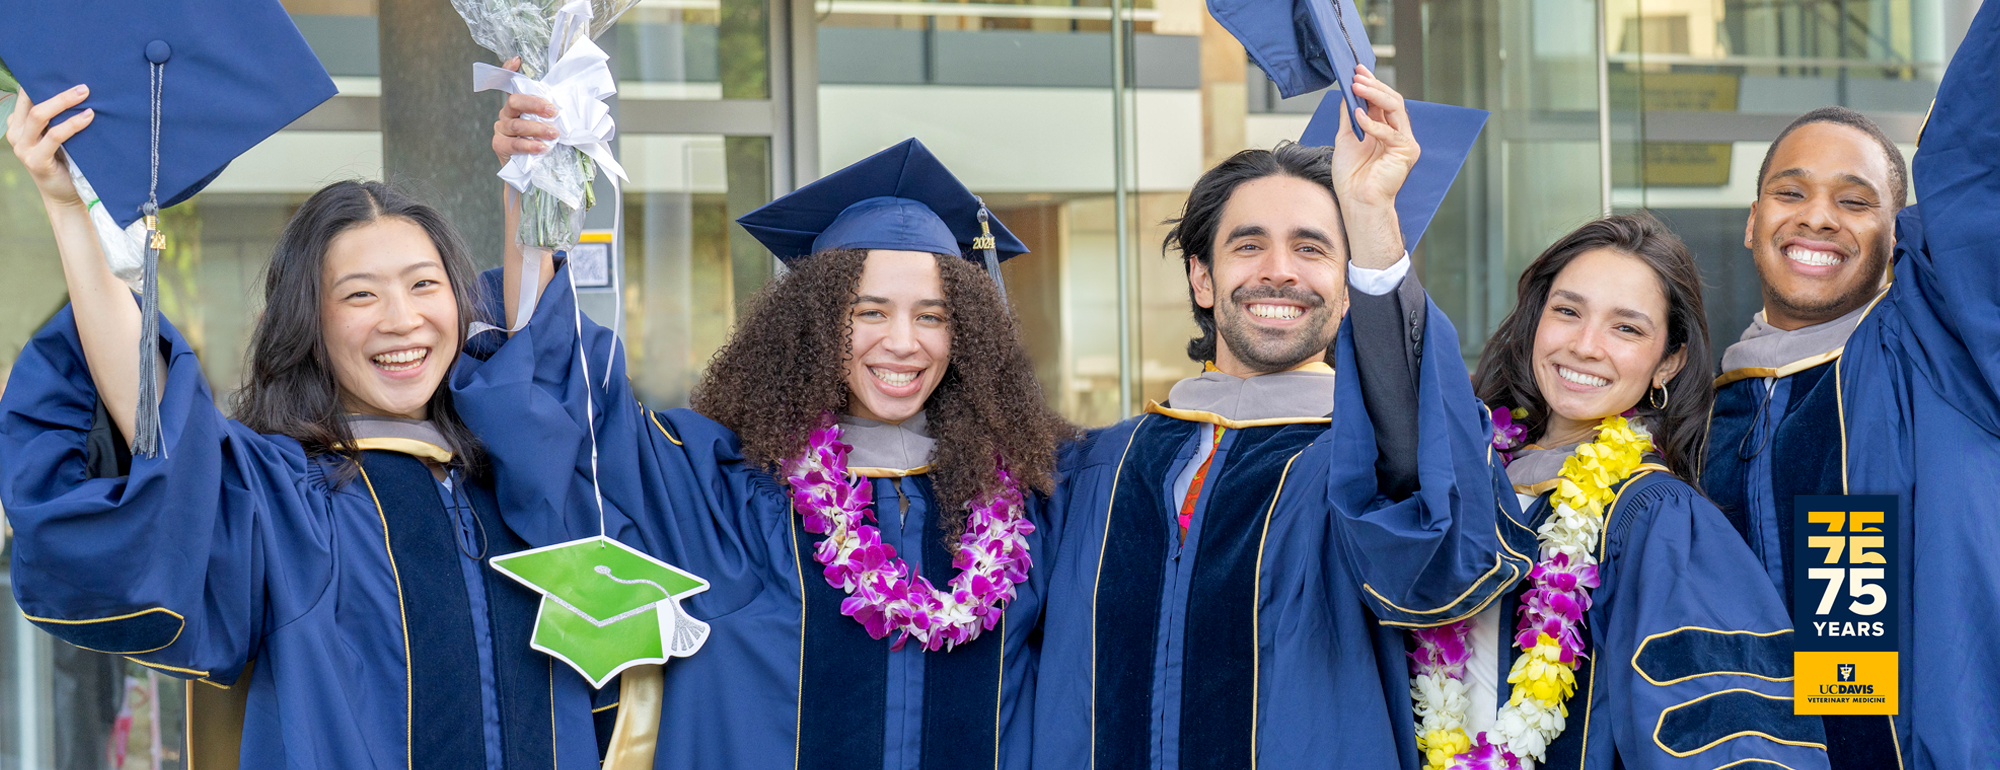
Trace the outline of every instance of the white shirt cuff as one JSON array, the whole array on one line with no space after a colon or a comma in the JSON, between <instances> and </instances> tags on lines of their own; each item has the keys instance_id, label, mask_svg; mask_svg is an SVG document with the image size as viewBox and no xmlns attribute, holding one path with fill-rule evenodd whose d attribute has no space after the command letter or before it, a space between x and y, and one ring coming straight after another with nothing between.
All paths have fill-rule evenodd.
<instances>
[{"instance_id":1,"label":"white shirt cuff","mask_svg":"<svg viewBox=\"0 0 2000 770\"><path fill-rule=\"evenodd\" d=\"M1350 288L1372 296L1380 296L1392 293L1408 274L1411 262L1407 250L1399 260L1387 268L1377 269L1364 268L1350 262L1348 273L1348 283Z\"/></svg>"}]
</instances>

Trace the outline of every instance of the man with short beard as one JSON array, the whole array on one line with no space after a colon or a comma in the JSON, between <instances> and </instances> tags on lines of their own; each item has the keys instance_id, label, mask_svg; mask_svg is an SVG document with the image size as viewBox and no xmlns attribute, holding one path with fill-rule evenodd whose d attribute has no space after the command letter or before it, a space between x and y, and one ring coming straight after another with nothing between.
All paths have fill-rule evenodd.
<instances>
[{"instance_id":1,"label":"man with short beard","mask_svg":"<svg viewBox=\"0 0 2000 770\"><path fill-rule=\"evenodd\" d=\"M1902 700L1898 716L1825 716L1828 754L1834 768L1989 767L2000 761L2000 743L1989 722L2000 705L2000 650L1992 617L2000 617L2000 570L1991 553L2000 540L2000 508L1989 480L2000 461L1999 358L2000 285L1990 236L2000 185L1992 172L2000 141L1991 128L1989 85L2000 65L2000 8L1982 7L1944 79L1913 165L1919 206L1903 207L1910 187L1901 154L1870 120L1846 108L1821 108L1799 118L1770 146L1745 232L1763 283L1764 309L1723 357L1702 484L1763 561L1789 607L1818 600L1824 582L1794 585L1795 495L1879 494L1899 496L1900 563L1892 566Z\"/></svg>"},{"instance_id":2,"label":"man with short beard","mask_svg":"<svg viewBox=\"0 0 2000 770\"><path fill-rule=\"evenodd\" d=\"M1352 88L1373 110L1352 116L1368 134L1362 142L1343 126L1334 150L1290 144L1239 153L1202 175L1166 243L1184 257L1194 314L1203 334L1188 349L1207 371L1174 385L1166 404L1149 403L1139 417L1096 431L1064 453L1046 527L1054 552L1042 622L1033 730L1035 766L1082 768L1414 768L1418 761L1402 628L1446 624L1475 614L1529 570L1528 560L1503 548L1496 528L1497 492L1485 416L1463 376L1447 382L1419 360L1459 355L1450 331L1425 336L1427 305L1407 266L1408 228L1397 197L1440 196L1458 167L1414 169L1419 153L1403 98L1359 67ZM1366 362L1337 374L1327 363L1344 312L1353 321L1339 352ZM1339 410L1366 410L1373 431L1328 429Z\"/></svg>"}]
</instances>

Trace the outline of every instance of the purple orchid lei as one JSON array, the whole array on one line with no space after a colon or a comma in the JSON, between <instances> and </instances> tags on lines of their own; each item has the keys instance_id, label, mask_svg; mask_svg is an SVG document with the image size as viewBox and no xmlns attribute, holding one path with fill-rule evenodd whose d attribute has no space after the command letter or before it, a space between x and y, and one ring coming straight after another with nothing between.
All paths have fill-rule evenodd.
<instances>
[{"instance_id":1,"label":"purple orchid lei","mask_svg":"<svg viewBox=\"0 0 2000 770\"><path fill-rule=\"evenodd\" d=\"M1532 587L1522 597L1514 644L1527 655L1550 652L1563 665L1572 669L1587 653L1581 630L1591 603L1590 590L1601 585L1597 567L1589 557L1589 545L1598 539L1602 522L1583 522L1581 512L1559 508L1558 519L1538 532L1543 557L1527 577ZM1524 757L1515 751L1540 759L1548 742L1561 732L1560 718L1553 725L1508 720L1506 711L1524 705L1530 710L1560 709L1570 690L1566 686L1539 707L1540 696L1529 698L1530 703L1505 706L1495 733L1483 732L1469 739L1469 748L1452 755L1427 757L1426 767L1456 770L1520 770ZM1415 677L1463 679L1469 654L1465 642L1472 623L1471 619L1436 628L1412 630L1416 651L1410 654ZM1493 410L1493 446L1510 462L1514 451L1523 445L1525 429L1507 409ZM1417 696L1419 715L1444 707L1433 692L1420 687ZM1448 714L1435 721L1443 729L1462 724L1462 714ZM1420 725L1418 742L1440 741ZM1516 690L1548 682L1520 681ZM1581 547L1580 557L1569 552Z\"/></svg>"},{"instance_id":2,"label":"purple orchid lei","mask_svg":"<svg viewBox=\"0 0 2000 770\"><path fill-rule=\"evenodd\" d=\"M900 632L890 649L899 650L912 637L927 651L950 650L996 627L1032 565L1026 538L1036 528L1026 518L1024 503L1017 480L999 463L999 493L968 502L968 520L952 565L961 571L948 582L949 591L940 591L899 558L894 547L882 541L879 528L862 522L875 519L865 480L849 478L847 460L851 447L841 442L839 424L830 414L810 436L804 456L781 464L807 532L827 535L813 547L829 584L848 592L840 611L860 622L873 639Z\"/></svg>"},{"instance_id":3,"label":"purple orchid lei","mask_svg":"<svg viewBox=\"0 0 2000 770\"><path fill-rule=\"evenodd\" d=\"M1492 445L1502 456L1504 464L1511 462L1513 452L1525 443L1526 424L1515 422L1515 417L1508 408L1492 409L1490 415L1494 430Z\"/></svg>"}]
</instances>

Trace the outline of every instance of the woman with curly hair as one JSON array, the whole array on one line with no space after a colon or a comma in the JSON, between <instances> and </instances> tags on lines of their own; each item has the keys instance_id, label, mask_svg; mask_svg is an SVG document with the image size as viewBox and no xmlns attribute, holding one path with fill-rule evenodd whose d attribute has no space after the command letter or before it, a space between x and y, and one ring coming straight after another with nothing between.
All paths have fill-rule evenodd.
<instances>
[{"instance_id":1,"label":"woman with curly hair","mask_svg":"<svg viewBox=\"0 0 2000 770\"><path fill-rule=\"evenodd\" d=\"M693 408L653 412L633 398L613 334L576 314L571 289L558 265L528 324L481 366L454 381L474 428L531 432L548 440L495 447L491 458L521 507L552 515L604 512L608 534L708 580L711 588L686 600L686 611L712 628L701 652L666 667L656 760L662 767L989 768L1027 760L1001 754L1002 741L1025 742L1031 668L1027 633L1040 613L1039 583L1028 576L1047 553L1038 527L1042 500L1052 488L1057 445L1072 428L1047 408L997 282L964 255L981 253L989 268L1025 249L922 145L910 139L769 204L738 220L791 267L758 295L694 393ZM532 151L536 128L502 121L494 141ZM633 708L635 673L627 671L623 707Z\"/></svg>"}]
</instances>

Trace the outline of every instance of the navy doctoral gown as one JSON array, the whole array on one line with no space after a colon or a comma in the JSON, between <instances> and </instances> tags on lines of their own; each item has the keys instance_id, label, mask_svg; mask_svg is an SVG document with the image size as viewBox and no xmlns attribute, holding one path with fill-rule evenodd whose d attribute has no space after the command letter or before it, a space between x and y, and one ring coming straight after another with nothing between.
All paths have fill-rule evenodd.
<instances>
[{"instance_id":1,"label":"navy doctoral gown","mask_svg":"<svg viewBox=\"0 0 2000 770\"><path fill-rule=\"evenodd\" d=\"M745 462L736 436L725 427L686 408L654 412L637 401L624 374L622 349L610 331L578 316L564 266L554 277L528 324L485 362L455 371L453 385L461 415L489 442L492 461L505 488L520 490L529 514L594 531L597 519L586 412L596 417L597 466L607 531L613 537L708 580L711 588L684 601L687 612L711 625L711 635L699 653L667 663L656 767L681 769L795 768L923 770L1025 766L1026 754L1002 749L1027 743L1026 720L1013 716L1028 707L1031 664L1024 618L1038 615L1041 591L1035 579L1019 587L1002 625L949 652L923 652L915 642L891 652L891 639L871 639L858 621L839 613L845 592L828 584L813 554L821 535L806 532L780 479ZM944 586L953 574L930 481L918 468L869 480L882 539L933 585ZM1041 532L1028 536L1038 575L1049 544ZM1039 521L1040 502L1029 494L1029 515ZM579 329L590 375L579 359Z\"/></svg>"},{"instance_id":2,"label":"navy doctoral gown","mask_svg":"<svg viewBox=\"0 0 2000 770\"><path fill-rule=\"evenodd\" d=\"M1240 422L1224 415L1163 408L1097 431L1063 453L1061 478L1049 504L1048 529L1062 544L1049 579L1032 733L1037 768L1417 768L1404 628L1443 624L1471 616L1503 594L1531 565L1503 549L1496 523L1502 487L1486 437L1489 424L1464 375L1446 376L1424 366L1416 389L1420 491L1399 501L1378 494L1377 445L1354 372L1351 323L1340 332L1332 413ZM1172 489L1214 424L1225 425L1184 541L1175 522L1181 502ZM1458 357L1457 340L1433 304L1422 358Z\"/></svg>"},{"instance_id":3,"label":"navy doctoral gown","mask_svg":"<svg viewBox=\"0 0 2000 770\"><path fill-rule=\"evenodd\" d=\"M2000 486L1993 481L2000 464L2000 276L1991 235L2000 189L2000 123L1993 118L1991 84L2000 67L2000 3L1981 6L1946 74L1911 167L1919 205L1898 215L1894 285L1852 335L1839 362L1844 415L1845 491L1850 494L1887 494L1900 496L1903 554L1900 571L1902 707L1896 724L1907 767L1924 768L2000 767L2000 730L1993 729L2000 707L2000 534Z\"/></svg>"},{"instance_id":4,"label":"navy doctoral gown","mask_svg":"<svg viewBox=\"0 0 2000 770\"><path fill-rule=\"evenodd\" d=\"M1600 587L1592 590L1583 635L1589 656L1578 669L1565 730L1548 747L1541 768L1624 768L1661 770L1770 765L1802 770L1828 767L1825 736L1819 717L1792 715L1792 623L1775 589L1726 517L1696 490L1655 463L1629 477L1605 515L1604 533L1598 549ZM1521 651L1512 644L1522 597L1531 586L1526 580L1501 604L1501 673L1496 703L1506 704L1512 692L1505 675ZM1535 533L1553 513L1549 493L1542 492L1518 524L1511 518L1503 524L1511 547L1531 556L1539 549Z\"/></svg>"},{"instance_id":5,"label":"navy doctoral gown","mask_svg":"<svg viewBox=\"0 0 2000 770\"><path fill-rule=\"evenodd\" d=\"M1839 381L1836 362L1843 350L1835 348L1784 365L1726 370L1717 379L1717 395L1711 414L1707 462L1703 470L1703 489L1744 538L1782 597L1788 616L1798 596L1792 578L1794 542L1792 501L1796 495L1840 494L1843 488ZM1829 759L1836 770L1872 770L1901 765L1893 717L1866 715L1825 715L1824 720Z\"/></svg>"},{"instance_id":6,"label":"navy doctoral gown","mask_svg":"<svg viewBox=\"0 0 2000 770\"><path fill-rule=\"evenodd\" d=\"M1772 763L1799 769L1827 767L1820 720L1790 715L1791 625L1774 588L1764 581L1761 567L1722 514L1690 486L1654 465L1626 480L1608 513L1597 555L1601 585L1592 592L1584 633L1590 657L1577 672L1576 694L1568 703L1567 728L1547 748L1541 768L1704 768ZM1504 552L1523 563L1539 557L1536 533L1551 513L1548 494L1541 494L1525 517L1515 490L1523 490L1499 463L1486 463L1495 483L1514 488L1492 501L1505 511L1496 523ZM1422 392L1433 382L1451 383L1454 395L1469 383L1450 322L1431 305L1430 337L1451 342L1419 365L1420 404L1436 400ZM1512 693L1505 677L1519 651L1511 644L1522 596L1533 586L1525 580L1506 592L1497 609L1473 622L1500 621L1496 704L1505 704ZM1487 447L1492 427L1488 413L1476 403L1444 413L1455 432L1478 435L1478 447ZM1373 439L1373 428L1361 409L1335 410L1335 434ZM1544 450L1536 464L1516 459L1515 475L1560 466L1561 450ZM1431 427L1420 418L1421 467L1431 469L1450 459L1433 457L1439 442L1424 443ZM1445 481L1470 489L1468 477L1426 473L1417 499L1430 499L1430 485ZM1355 370L1357 358L1343 343L1340 361L1343 371ZM1380 340L1355 340L1364 349ZM1541 486L1547 477L1523 480ZM1404 718L1396 729L1412 729Z\"/></svg>"},{"instance_id":7,"label":"navy doctoral gown","mask_svg":"<svg viewBox=\"0 0 2000 770\"><path fill-rule=\"evenodd\" d=\"M543 544L521 536L488 484L458 484L451 507L423 461L398 451L361 451L358 469L305 451L293 438L256 433L218 413L191 348L170 324L161 324L165 371L162 454L122 464L88 445L93 424L105 420L67 307L22 350L0 404L0 494L14 528L13 587L22 611L42 629L78 647L119 655L182 678L248 688L240 757L243 768L595 768L598 759L588 683L527 644L540 596L480 566L475 557Z\"/></svg>"}]
</instances>

